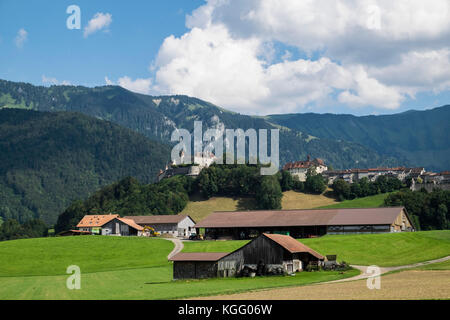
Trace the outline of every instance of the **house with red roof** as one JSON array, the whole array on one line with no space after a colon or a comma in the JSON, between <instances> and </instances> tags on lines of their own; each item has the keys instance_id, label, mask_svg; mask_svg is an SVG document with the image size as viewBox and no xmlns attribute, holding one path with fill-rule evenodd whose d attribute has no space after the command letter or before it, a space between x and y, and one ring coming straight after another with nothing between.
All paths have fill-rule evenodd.
<instances>
[{"instance_id":1,"label":"house with red roof","mask_svg":"<svg viewBox=\"0 0 450 320\"><path fill-rule=\"evenodd\" d=\"M89 232L92 234L106 235L127 236L141 236L144 229L143 227L135 223L133 219L122 218L116 214L110 214L108 215L85 215L82 219L77 226L78 230L85 232Z\"/></svg>"}]
</instances>

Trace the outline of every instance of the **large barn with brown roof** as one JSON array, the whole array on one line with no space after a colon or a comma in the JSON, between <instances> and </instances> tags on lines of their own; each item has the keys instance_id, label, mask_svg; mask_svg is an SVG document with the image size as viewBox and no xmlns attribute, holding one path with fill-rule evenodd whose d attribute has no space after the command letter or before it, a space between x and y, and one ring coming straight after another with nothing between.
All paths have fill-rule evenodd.
<instances>
[{"instance_id":1,"label":"large barn with brown roof","mask_svg":"<svg viewBox=\"0 0 450 320\"><path fill-rule=\"evenodd\" d=\"M313 262L317 264L325 260L324 256L289 236L277 234L268 234L264 233L240 248L230 253L212 252L203 252L179 253L168 260L174 261L173 274L174 279L200 278L223 277L230 277L240 275L244 275L246 271L253 272L258 275L293 273L304 270L309 264Z\"/></svg>"},{"instance_id":2,"label":"large barn with brown roof","mask_svg":"<svg viewBox=\"0 0 450 320\"><path fill-rule=\"evenodd\" d=\"M214 212L203 220L195 225L198 234L199 229L204 228L206 238L215 239L222 238L245 239L253 237L265 232L288 234L296 238L304 238L329 234L381 233L409 231L414 231L414 227L404 207L383 207L379 208L326 209L292 210L268 210L221 212Z\"/></svg>"}]
</instances>

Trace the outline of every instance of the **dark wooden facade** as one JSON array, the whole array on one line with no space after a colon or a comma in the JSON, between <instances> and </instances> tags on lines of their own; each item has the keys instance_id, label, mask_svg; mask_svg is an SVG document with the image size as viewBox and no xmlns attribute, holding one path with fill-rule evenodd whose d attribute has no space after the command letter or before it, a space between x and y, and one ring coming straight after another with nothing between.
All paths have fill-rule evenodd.
<instances>
[{"instance_id":1,"label":"dark wooden facade","mask_svg":"<svg viewBox=\"0 0 450 320\"><path fill-rule=\"evenodd\" d=\"M217 261L175 261L173 267L173 279L195 279L210 278L217 277L217 269L218 265Z\"/></svg>"},{"instance_id":2,"label":"dark wooden facade","mask_svg":"<svg viewBox=\"0 0 450 320\"><path fill-rule=\"evenodd\" d=\"M229 277L238 276L243 274L244 269L255 271L258 275L273 274L287 273L291 273L303 270L311 261L319 262L324 258L316 253L304 252L291 252L281 244L262 234L262 235L238 249L214 261L180 261L174 260L174 264L173 275L174 279L204 278L219 277ZM273 270L278 270L277 273Z\"/></svg>"}]
</instances>

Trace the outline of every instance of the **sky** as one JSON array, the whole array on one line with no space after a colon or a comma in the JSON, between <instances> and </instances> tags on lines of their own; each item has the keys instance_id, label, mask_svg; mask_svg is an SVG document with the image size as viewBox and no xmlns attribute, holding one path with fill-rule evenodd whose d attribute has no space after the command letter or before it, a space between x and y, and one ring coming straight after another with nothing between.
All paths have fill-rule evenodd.
<instances>
[{"instance_id":1,"label":"sky","mask_svg":"<svg viewBox=\"0 0 450 320\"><path fill-rule=\"evenodd\" d=\"M450 104L450 2L446 0L216 0L117 1L45 0L40 1L0 0L0 79L27 82L37 85L81 85L86 86L119 85L132 91L152 95L184 94L202 99L236 112L255 115L299 112L367 114L392 114L412 109L421 110Z\"/></svg>"}]
</instances>

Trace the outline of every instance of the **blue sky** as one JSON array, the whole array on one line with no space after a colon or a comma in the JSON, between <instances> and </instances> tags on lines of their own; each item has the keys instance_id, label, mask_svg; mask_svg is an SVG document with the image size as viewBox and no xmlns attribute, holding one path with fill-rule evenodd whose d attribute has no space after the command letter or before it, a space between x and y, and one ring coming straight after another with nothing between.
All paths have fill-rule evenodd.
<instances>
[{"instance_id":1,"label":"blue sky","mask_svg":"<svg viewBox=\"0 0 450 320\"><path fill-rule=\"evenodd\" d=\"M423 10L421 1L412 1L407 8L389 7L381 2L374 8L357 7L352 0L344 1L359 18L369 12L368 19L360 21L348 14L340 16L326 0L316 2L315 7L309 7L294 0L283 0L283 8L270 8L270 2L252 0L234 1L222 5L216 2L171 0L164 1L46 1L0 0L0 79L43 85L69 83L75 85L96 86L108 83L121 85L128 89L149 94L186 94L198 97L235 111L250 114L264 114L293 112L350 113L358 115L396 113L411 109L426 109L450 103L450 74L449 23L448 8L445 1ZM68 30L66 8L74 3L81 9L81 30ZM97 13L106 14L112 18L109 24L84 37L84 30ZM435 23L419 24L413 14L420 14L421 9L423 15L429 13ZM403 20L405 10L410 10L411 21ZM373 12L380 14L377 21L373 22ZM341 31L335 26L345 20Z\"/></svg>"}]
</instances>

